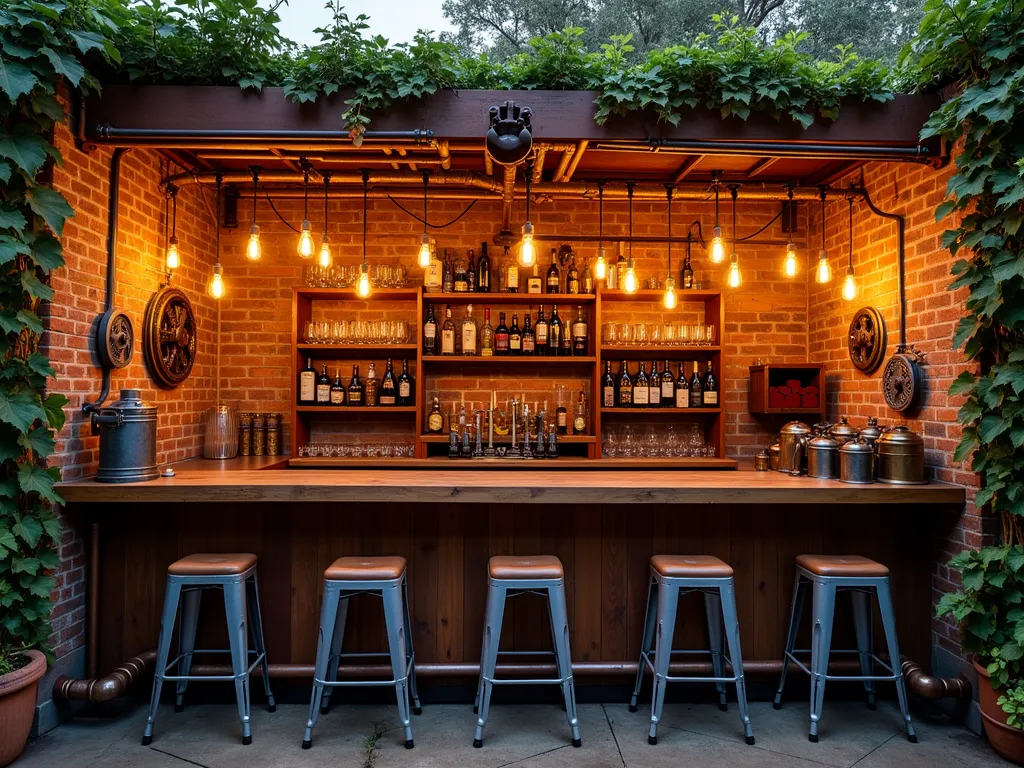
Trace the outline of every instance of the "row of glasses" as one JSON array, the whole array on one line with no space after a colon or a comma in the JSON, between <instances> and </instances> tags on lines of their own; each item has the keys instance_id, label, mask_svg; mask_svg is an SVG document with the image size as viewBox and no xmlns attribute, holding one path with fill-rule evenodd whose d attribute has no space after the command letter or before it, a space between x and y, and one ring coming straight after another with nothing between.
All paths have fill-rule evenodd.
<instances>
[{"instance_id":1,"label":"row of glasses","mask_svg":"<svg viewBox=\"0 0 1024 768\"><path fill-rule=\"evenodd\" d=\"M328 321L311 321L306 324L304 338L306 344L390 345L408 344L411 338L411 324L404 320L340 320Z\"/></svg>"},{"instance_id":2,"label":"row of glasses","mask_svg":"<svg viewBox=\"0 0 1024 768\"><path fill-rule=\"evenodd\" d=\"M398 457L413 458L415 453L414 443L404 439L397 438L390 440L360 441L342 443L322 442L312 442L298 448L299 457L350 458L385 458Z\"/></svg>"},{"instance_id":3,"label":"row of glasses","mask_svg":"<svg viewBox=\"0 0 1024 768\"><path fill-rule=\"evenodd\" d=\"M602 342L607 346L660 346L671 347L714 346L716 337L715 325L679 323L621 323L605 322L602 327Z\"/></svg>"},{"instance_id":4,"label":"row of glasses","mask_svg":"<svg viewBox=\"0 0 1024 768\"><path fill-rule=\"evenodd\" d=\"M652 426L643 431L630 425L617 426L606 428L602 436L602 456L606 458L716 458L717 450L714 444L706 442L703 432L698 425L693 424L687 429L677 430L675 425L669 425L666 430L659 430Z\"/></svg>"},{"instance_id":5,"label":"row of glasses","mask_svg":"<svg viewBox=\"0 0 1024 768\"><path fill-rule=\"evenodd\" d=\"M408 274L407 269L404 265L378 265L371 266L370 271L371 282L374 287L379 288L401 288L406 287Z\"/></svg>"},{"instance_id":6,"label":"row of glasses","mask_svg":"<svg viewBox=\"0 0 1024 768\"><path fill-rule=\"evenodd\" d=\"M359 265L334 265L325 268L315 264L305 267L304 280L306 287L335 288L348 288L356 286L359 276ZM370 266L369 272L372 285L377 288L397 288L406 287L408 278L408 269L403 265L386 265L379 264Z\"/></svg>"}]
</instances>

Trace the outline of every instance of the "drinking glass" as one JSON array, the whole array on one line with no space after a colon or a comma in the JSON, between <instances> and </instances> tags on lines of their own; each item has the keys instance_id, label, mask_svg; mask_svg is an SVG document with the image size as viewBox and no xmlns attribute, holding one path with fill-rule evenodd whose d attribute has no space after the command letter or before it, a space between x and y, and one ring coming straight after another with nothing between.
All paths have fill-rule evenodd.
<instances>
[{"instance_id":1,"label":"drinking glass","mask_svg":"<svg viewBox=\"0 0 1024 768\"><path fill-rule=\"evenodd\" d=\"M612 458L616 457L618 455L619 445L619 440L614 430L610 429L605 432L602 443L602 452L605 457Z\"/></svg>"},{"instance_id":2,"label":"drinking glass","mask_svg":"<svg viewBox=\"0 0 1024 768\"><path fill-rule=\"evenodd\" d=\"M630 424L624 426L622 435L621 448L621 456L628 458L636 455L636 445Z\"/></svg>"}]
</instances>

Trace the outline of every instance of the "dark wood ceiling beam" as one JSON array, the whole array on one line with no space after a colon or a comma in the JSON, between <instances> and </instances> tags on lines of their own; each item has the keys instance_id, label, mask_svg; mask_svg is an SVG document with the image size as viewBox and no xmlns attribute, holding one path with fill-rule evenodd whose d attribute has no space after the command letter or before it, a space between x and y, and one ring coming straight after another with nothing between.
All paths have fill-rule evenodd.
<instances>
[{"instance_id":1,"label":"dark wood ceiling beam","mask_svg":"<svg viewBox=\"0 0 1024 768\"><path fill-rule=\"evenodd\" d=\"M753 178L759 175L768 169L781 159L777 157L764 157L755 162L746 173L747 178Z\"/></svg>"},{"instance_id":2,"label":"dark wood ceiling beam","mask_svg":"<svg viewBox=\"0 0 1024 768\"><path fill-rule=\"evenodd\" d=\"M685 159L681 165L676 170L673 177L673 183L680 183L686 178L705 157L704 155L694 155Z\"/></svg>"}]
</instances>

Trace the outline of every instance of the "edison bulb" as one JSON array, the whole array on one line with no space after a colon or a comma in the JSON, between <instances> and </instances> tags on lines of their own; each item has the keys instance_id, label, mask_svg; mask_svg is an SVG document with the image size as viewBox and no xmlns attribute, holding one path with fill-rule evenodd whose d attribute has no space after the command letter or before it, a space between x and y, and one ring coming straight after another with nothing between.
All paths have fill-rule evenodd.
<instances>
[{"instance_id":1,"label":"edison bulb","mask_svg":"<svg viewBox=\"0 0 1024 768\"><path fill-rule=\"evenodd\" d=\"M165 259L165 263L167 271L172 271L180 266L180 257L178 247L178 242L176 237L170 237Z\"/></svg>"},{"instance_id":2,"label":"edison bulb","mask_svg":"<svg viewBox=\"0 0 1024 768\"><path fill-rule=\"evenodd\" d=\"M858 289L854 274L853 268L849 267L846 272L842 293L843 298L848 301L852 301L857 297Z\"/></svg>"},{"instance_id":3,"label":"edison bulb","mask_svg":"<svg viewBox=\"0 0 1024 768\"><path fill-rule=\"evenodd\" d=\"M713 235L710 250L710 260L714 263L718 264L723 262L725 258L724 243L721 227L716 225L713 230Z\"/></svg>"},{"instance_id":4,"label":"edison bulb","mask_svg":"<svg viewBox=\"0 0 1024 768\"><path fill-rule=\"evenodd\" d=\"M300 234L297 246L297 253L302 259L307 259L312 257L314 250L314 245L311 233L311 226L309 220L305 220L302 222Z\"/></svg>"},{"instance_id":5,"label":"edison bulb","mask_svg":"<svg viewBox=\"0 0 1024 768\"><path fill-rule=\"evenodd\" d=\"M317 262L320 267L325 269L330 267L332 262L332 257L328 237L325 232L322 238L321 246L319 252Z\"/></svg>"},{"instance_id":6,"label":"edison bulb","mask_svg":"<svg viewBox=\"0 0 1024 768\"><path fill-rule=\"evenodd\" d=\"M605 280L607 277L607 263L604 248L600 247L597 254L597 258L594 264L593 271L593 276L595 280Z\"/></svg>"},{"instance_id":7,"label":"edison bulb","mask_svg":"<svg viewBox=\"0 0 1024 768\"><path fill-rule=\"evenodd\" d=\"M665 284L665 291L663 299L663 306L669 310L675 309L677 305L677 300L675 288L675 280L671 277L667 277Z\"/></svg>"},{"instance_id":8,"label":"edison bulb","mask_svg":"<svg viewBox=\"0 0 1024 768\"><path fill-rule=\"evenodd\" d=\"M736 254L733 254L732 261L729 270L727 283L730 288L738 288L742 283L742 276L738 264L738 258Z\"/></svg>"},{"instance_id":9,"label":"edison bulb","mask_svg":"<svg viewBox=\"0 0 1024 768\"><path fill-rule=\"evenodd\" d=\"M627 293L635 293L638 289L639 285L634 266L634 262L631 258L627 265L627 269L623 281L623 290Z\"/></svg>"},{"instance_id":10,"label":"edison bulb","mask_svg":"<svg viewBox=\"0 0 1024 768\"><path fill-rule=\"evenodd\" d=\"M826 251L822 250L820 253L816 273L816 281L820 284L824 284L830 282L832 278L832 271L828 260Z\"/></svg>"},{"instance_id":11,"label":"edison bulb","mask_svg":"<svg viewBox=\"0 0 1024 768\"><path fill-rule=\"evenodd\" d=\"M208 287L209 294L215 299L219 299L223 297L225 289L224 282L221 274L222 270L221 266L219 264L214 266L214 272Z\"/></svg>"},{"instance_id":12,"label":"edison bulb","mask_svg":"<svg viewBox=\"0 0 1024 768\"><path fill-rule=\"evenodd\" d=\"M418 266L425 269L430 266L431 258L430 240L428 235L425 231L422 235L421 246L418 253Z\"/></svg>"},{"instance_id":13,"label":"edison bulb","mask_svg":"<svg viewBox=\"0 0 1024 768\"><path fill-rule=\"evenodd\" d=\"M522 237L519 254L519 261L522 266L527 267L533 266L536 260L534 240L534 227L528 220L523 226L522 231Z\"/></svg>"},{"instance_id":14,"label":"edison bulb","mask_svg":"<svg viewBox=\"0 0 1024 768\"><path fill-rule=\"evenodd\" d=\"M253 224L250 229L250 234L246 250L246 257L251 261L258 261L262 254L259 233L259 225Z\"/></svg>"},{"instance_id":15,"label":"edison bulb","mask_svg":"<svg viewBox=\"0 0 1024 768\"><path fill-rule=\"evenodd\" d=\"M360 273L357 284L356 290L358 297L365 298L369 296L371 292L371 286L367 264L360 265Z\"/></svg>"},{"instance_id":16,"label":"edison bulb","mask_svg":"<svg viewBox=\"0 0 1024 768\"><path fill-rule=\"evenodd\" d=\"M790 278L795 277L798 271L798 267L794 244L791 241L787 246L787 251L784 263L784 275Z\"/></svg>"}]
</instances>

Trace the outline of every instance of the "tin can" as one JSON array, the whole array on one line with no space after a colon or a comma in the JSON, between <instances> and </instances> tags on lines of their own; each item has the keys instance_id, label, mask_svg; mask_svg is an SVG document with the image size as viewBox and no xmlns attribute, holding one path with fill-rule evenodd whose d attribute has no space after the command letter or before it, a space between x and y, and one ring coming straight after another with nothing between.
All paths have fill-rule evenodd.
<instances>
[{"instance_id":1,"label":"tin can","mask_svg":"<svg viewBox=\"0 0 1024 768\"><path fill-rule=\"evenodd\" d=\"M277 456L280 452L280 423L281 415L277 413L267 415L266 424L266 454L269 456Z\"/></svg>"},{"instance_id":2,"label":"tin can","mask_svg":"<svg viewBox=\"0 0 1024 768\"><path fill-rule=\"evenodd\" d=\"M266 418L264 414L256 412L253 416L252 435L252 456L263 456L265 453L266 439Z\"/></svg>"},{"instance_id":3,"label":"tin can","mask_svg":"<svg viewBox=\"0 0 1024 768\"><path fill-rule=\"evenodd\" d=\"M756 471L768 471L770 467L770 457L767 449L758 453L754 458L754 467Z\"/></svg>"},{"instance_id":4,"label":"tin can","mask_svg":"<svg viewBox=\"0 0 1024 768\"><path fill-rule=\"evenodd\" d=\"M252 418L253 414L250 412L241 412L239 415L239 455L243 456L247 456L251 455L252 449Z\"/></svg>"}]
</instances>

